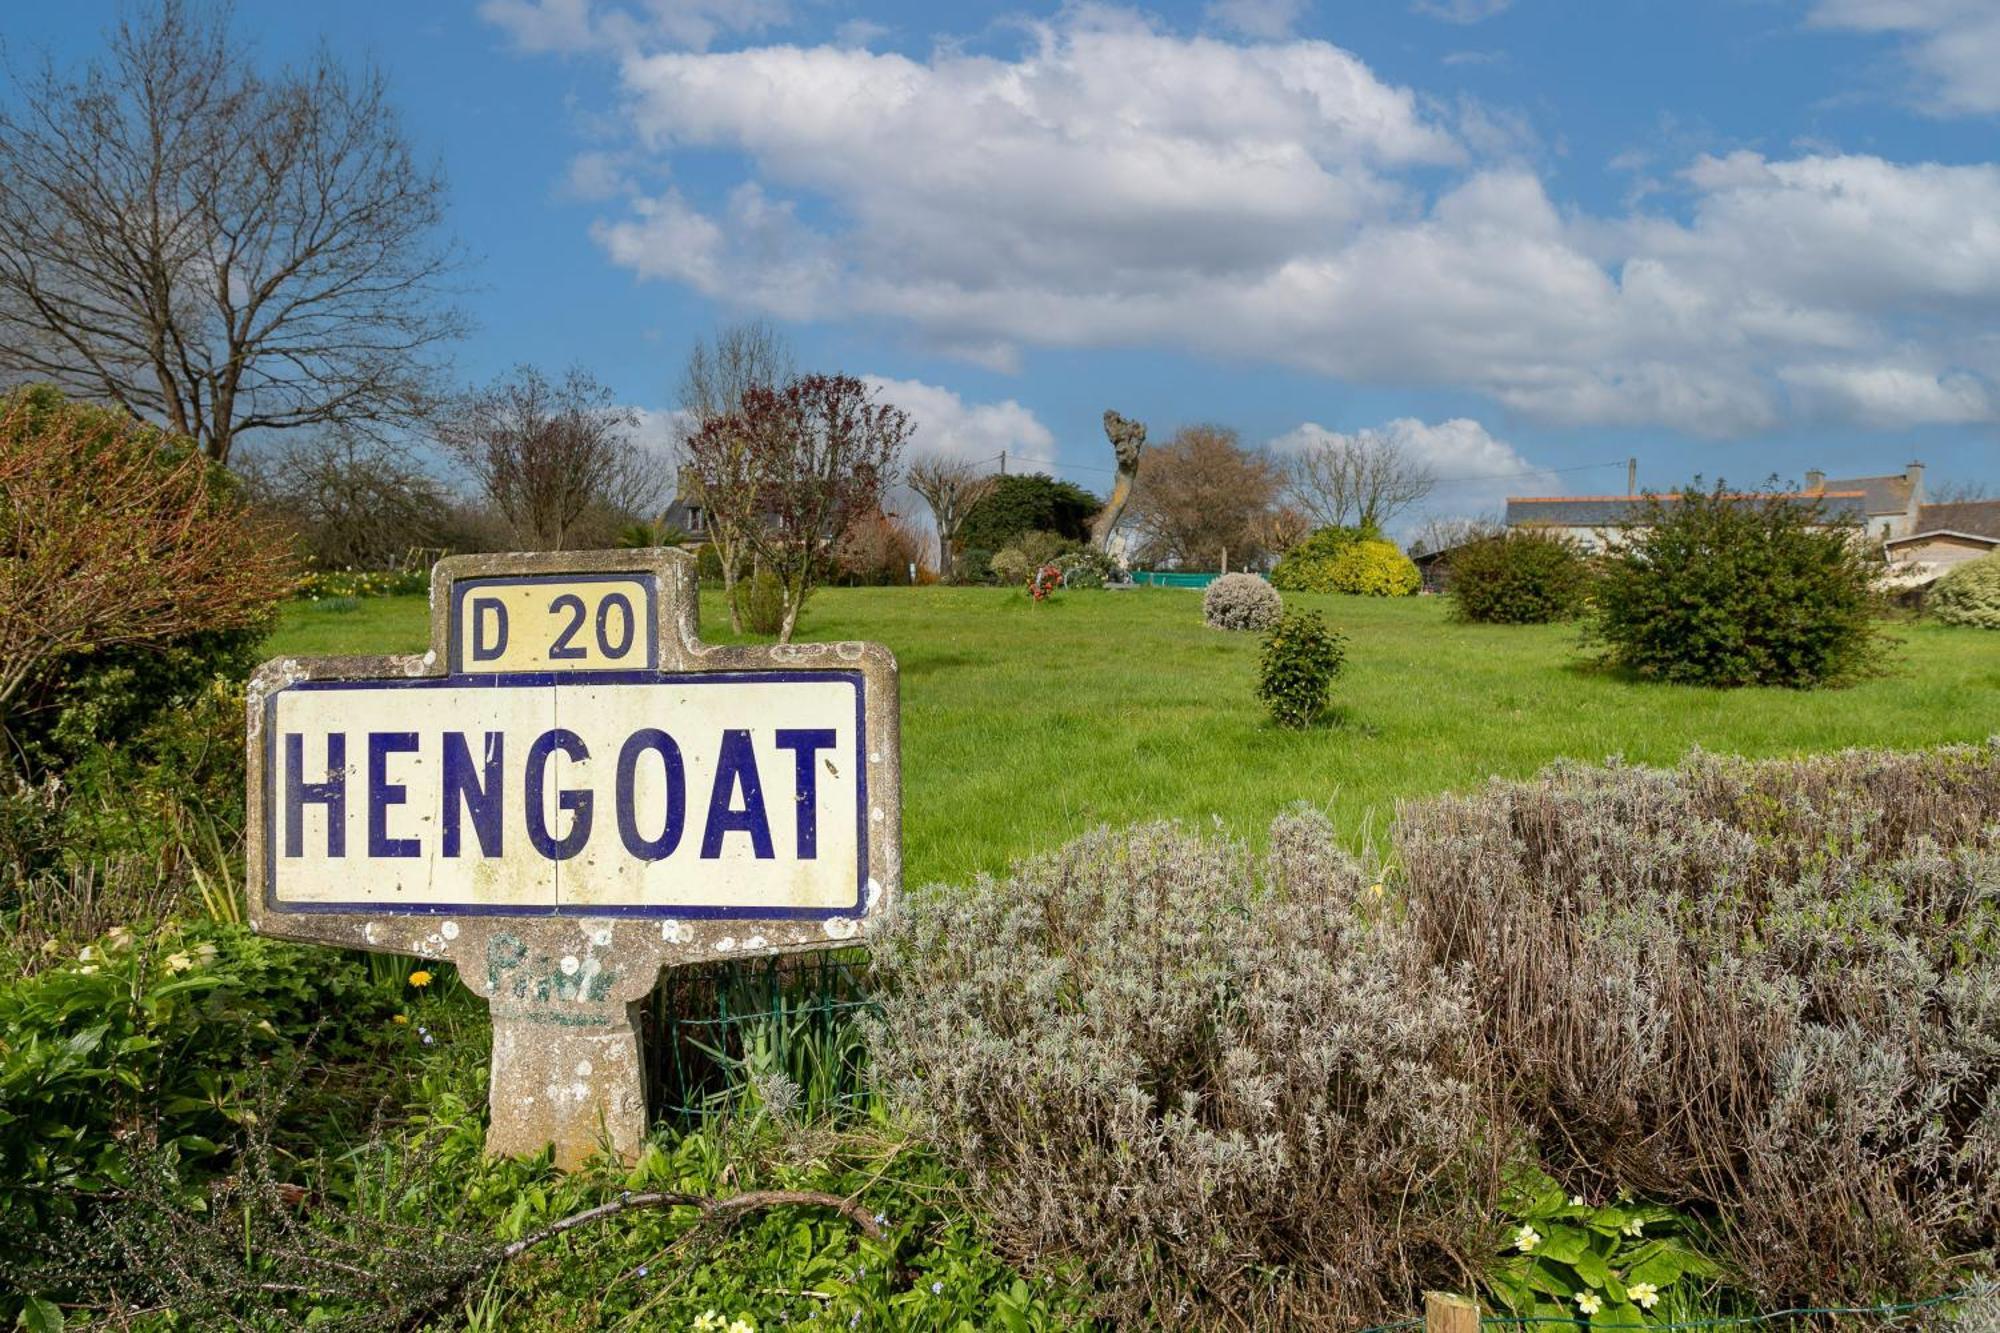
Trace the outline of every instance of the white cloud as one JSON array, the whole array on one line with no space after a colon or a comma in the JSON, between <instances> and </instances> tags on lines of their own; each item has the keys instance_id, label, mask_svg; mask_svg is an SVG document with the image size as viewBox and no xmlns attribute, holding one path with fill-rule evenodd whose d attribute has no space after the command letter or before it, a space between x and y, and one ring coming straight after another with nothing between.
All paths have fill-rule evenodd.
<instances>
[{"instance_id":1,"label":"white cloud","mask_svg":"<svg viewBox=\"0 0 2000 1333\"><path fill-rule=\"evenodd\" d=\"M562 183L562 193L569 198L587 201L602 201L627 192L633 187L625 174L623 162L618 154L593 150L580 153L571 160Z\"/></svg>"},{"instance_id":2,"label":"white cloud","mask_svg":"<svg viewBox=\"0 0 2000 1333\"><path fill-rule=\"evenodd\" d=\"M1819 0L1808 19L1813 26L1861 32L1899 34L1907 40L1902 54L1912 69L1912 99L1919 105L1942 115L2000 113L2000 22L2000 8L1990 0Z\"/></svg>"},{"instance_id":3,"label":"white cloud","mask_svg":"<svg viewBox=\"0 0 2000 1333\"><path fill-rule=\"evenodd\" d=\"M702 50L719 37L739 33L753 33L780 26L790 19L788 0L642 0L636 5L607 4L594 0L480 0L479 16L505 31L521 51L571 53L600 49L629 52L656 42Z\"/></svg>"},{"instance_id":4,"label":"white cloud","mask_svg":"<svg viewBox=\"0 0 2000 1333\"><path fill-rule=\"evenodd\" d=\"M1426 516L1467 517L1500 512L1508 495L1560 493L1561 483L1558 474L1536 467L1510 444L1493 436L1481 422L1466 418L1454 418L1432 424L1413 418L1397 418L1377 427L1344 434L1308 421L1273 439L1267 447L1280 458L1321 443L1355 439L1384 439L1396 446L1405 456L1431 469L1439 484L1418 510L1402 517L1399 531L1406 535L1415 531Z\"/></svg>"},{"instance_id":5,"label":"white cloud","mask_svg":"<svg viewBox=\"0 0 2000 1333\"><path fill-rule=\"evenodd\" d=\"M1463 25L1477 23L1496 16L1511 7L1513 0L1413 0L1412 11Z\"/></svg>"},{"instance_id":6,"label":"white cloud","mask_svg":"<svg viewBox=\"0 0 2000 1333\"><path fill-rule=\"evenodd\" d=\"M1308 6L1308 0L1210 0L1204 9L1204 15L1210 22L1253 38L1275 39L1289 36Z\"/></svg>"},{"instance_id":7,"label":"white cloud","mask_svg":"<svg viewBox=\"0 0 2000 1333\"><path fill-rule=\"evenodd\" d=\"M945 47L923 60L834 46L772 46L713 54L655 51L621 63L635 158L709 149L742 154L748 178L718 200L673 189L634 197L593 232L612 260L640 276L685 284L731 306L793 318L875 320L914 331L935 349L1000 370L1016 366L1020 347L1143 346L1281 364L1346 380L1476 391L1523 417L1560 424L1666 426L1719 437L1767 429L1790 415L1884 426L2000 417L2000 166L1909 163L1834 153L1708 157L1648 181L1646 199L1670 193L1677 211L1598 216L1556 204L1535 172L1528 126L1466 103L1448 128L1441 105L1379 79L1353 55L1321 41L1239 42L1173 34L1125 11L1077 8L1034 28L1017 57L973 56Z\"/></svg>"},{"instance_id":8,"label":"white cloud","mask_svg":"<svg viewBox=\"0 0 2000 1333\"><path fill-rule=\"evenodd\" d=\"M878 394L878 400L896 405L910 415L914 429L906 448L908 456L936 455L976 462L993 458L1004 450L1018 457L1050 458L1055 447L1055 438L1031 410L1011 398L995 403L967 404L956 391L919 381L864 375L861 379Z\"/></svg>"}]
</instances>

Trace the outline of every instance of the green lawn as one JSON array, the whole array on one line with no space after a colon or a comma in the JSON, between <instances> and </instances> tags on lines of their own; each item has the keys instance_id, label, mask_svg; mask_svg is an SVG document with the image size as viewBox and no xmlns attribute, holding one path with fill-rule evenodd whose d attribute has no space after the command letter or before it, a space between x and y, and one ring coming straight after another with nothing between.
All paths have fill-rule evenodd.
<instances>
[{"instance_id":1,"label":"green lawn","mask_svg":"<svg viewBox=\"0 0 2000 1333\"><path fill-rule=\"evenodd\" d=\"M809 606L801 638L879 640L895 650L903 676L906 877L914 884L1003 868L1010 857L1047 846L1096 823L1167 817L1209 821L1257 837L1274 814L1301 799L1327 808L1350 835L1381 828L1400 799L1530 773L1557 756L1672 763L1693 747L1761 756L1861 746L1912 747L2000 735L2000 634L1927 625L1899 626L1901 664L1893 675L1847 689L1808 693L1772 690L1715 691L1631 682L1579 665L1572 628L1457 626L1437 599L1384 600L1293 594L1288 601L1320 607L1349 638L1349 669L1337 687L1341 723L1299 735L1269 725L1253 695L1257 638L1206 630L1197 592L1074 592L1038 607L1016 592L970 588L825 590ZM421 652L427 645L426 601L413 597L291 606L270 642L271 653ZM703 621L710 639L728 639L718 594L704 594Z\"/></svg>"}]
</instances>

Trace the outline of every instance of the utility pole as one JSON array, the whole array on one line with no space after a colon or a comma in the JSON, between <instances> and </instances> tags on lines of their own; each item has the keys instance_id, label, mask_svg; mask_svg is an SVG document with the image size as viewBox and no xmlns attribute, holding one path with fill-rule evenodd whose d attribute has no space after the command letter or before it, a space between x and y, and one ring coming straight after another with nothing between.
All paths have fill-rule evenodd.
<instances>
[{"instance_id":1,"label":"utility pole","mask_svg":"<svg viewBox=\"0 0 2000 1333\"><path fill-rule=\"evenodd\" d=\"M1628 497L1636 496L1637 457L1628 458Z\"/></svg>"},{"instance_id":2,"label":"utility pole","mask_svg":"<svg viewBox=\"0 0 2000 1333\"><path fill-rule=\"evenodd\" d=\"M1004 449L1000 452L999 459L999 471L1000 475L1005 476L1007 471L1007 455Z\"/></svg>"}]
</instances>

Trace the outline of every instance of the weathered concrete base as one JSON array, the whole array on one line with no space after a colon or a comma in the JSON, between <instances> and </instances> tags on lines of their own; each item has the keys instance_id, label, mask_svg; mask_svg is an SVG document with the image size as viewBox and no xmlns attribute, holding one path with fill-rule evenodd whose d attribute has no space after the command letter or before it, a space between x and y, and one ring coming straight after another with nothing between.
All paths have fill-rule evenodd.
<instances>
[{"instance_id":1,"label":"weathered concrete base","mask_svg":"<svg viewBox=\"0 0 2000 1333\"><path fill-rule=\"evenodd\" d=\"M646 1133L647 1121L636 1004L622 1006L603 1023L592 1023L581 1013L495 1003L492 1007L492 1049L489 1097L492 1113L487 1139L487 1155L528 1156L553 1143L555 1165L570 1170L601 1149L628 1163L635 1160Z\"/></svg>"}]
</instances>

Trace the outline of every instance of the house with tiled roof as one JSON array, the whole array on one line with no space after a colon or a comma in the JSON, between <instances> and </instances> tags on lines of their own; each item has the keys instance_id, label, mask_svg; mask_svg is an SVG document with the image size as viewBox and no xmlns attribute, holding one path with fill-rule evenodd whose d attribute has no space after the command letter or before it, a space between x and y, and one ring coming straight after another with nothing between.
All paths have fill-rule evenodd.
<instances>
[{"instance_id":1,"label":"house with tiled roof","mask_svg":"<svg viewBox=\"0 0 2000 1333\"><path fill-rule=\"evenodd\" d=\"M1982 500L1920 505L1911 532L1884 541L1884 553L1902 583L1925 583L1958 565L2000 550L2000 500Z\"/></svg>"}]
</instances>

